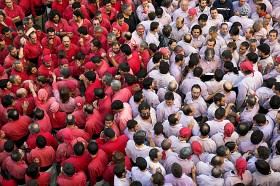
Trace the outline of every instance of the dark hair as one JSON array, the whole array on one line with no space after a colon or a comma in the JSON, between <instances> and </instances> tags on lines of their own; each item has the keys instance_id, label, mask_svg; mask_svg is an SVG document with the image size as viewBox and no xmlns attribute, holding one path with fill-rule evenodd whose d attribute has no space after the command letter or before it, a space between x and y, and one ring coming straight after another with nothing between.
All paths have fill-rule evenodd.
<instances>
[{"instance_id":1,"label":"dark hair","mask_svg":"<svg viewBox=\"0 0 280 186\"><path fill-rule=\"evenodd\" d=\"M231 27L230 31L229 29L229 34L232 35L237 36L235 35L239 35L239 28L236 26L232 26L234 27Z\"/></svg>"},{"instance_id":2,"label":"dark hair","mask_svg":"<svg viewBox=\"0 0 280 186\"><path fill-rule=\"evenodd\" d=\"M71 177L75 174L75 168L72 163L66 162L62 167L63 172L68 176Z\"/></svg>"},{"instance_id":3,"label":"dark hair","mask_svg":"<svg viewBox=\"0 0 280 186\"><path fill-rule=\"evenodd\" d=\"M61 18L61 15L59 11L55 9L51 9L48 15L49 20L52 22L55 16L58 15L59 19Z\"/></svg>"},{"instance_id":4,"label":"dark hair","mask_svg":"<svg viewBox=\"0 0 280 186\"><path fill-rule=\"evenodd\" d=\"M259 158L260 158L264 160L268 159L270 155L270 151L269 148L268 148L264 146L259 146L257 149Z\"/></svg>"},{"instance_id":5,"label":"dark hair","mask_svg":"<svg viewBox=\"0 0 280 186\"><path fill-rule=\"evenodd\" d=\"M146 162L145 158L141 157L137 157L136 160L136 166L142 171L146 170L147 168L147 160Z\"/></svg>"},{"instance_id":6,"label":"dark hair","mask_svg":"<svg viewBox=\"0 0 280 186\"><path fill-rule=\"evenodd\" d=\"M200 67L196 67L193 71L194 78L195 77L201 77L201 76L203 73L203 69Z\"/></svg>"},{"instance_id":7,"label":"dark hair","mask_svg":"<svg viewBox=\"0 0 280 186\"><path fill-rule=\"evenodd\" d=\"M159 135L163 133L163 126L161 122L157 122L154 126L154 131L155 135Z\"/></svg>"},{"instance_id":8,"label":"dark hair","mask_svg":"<svg viewBox=\"0 0 280 186\"><path fill-rule=\"evenodd\" d=\"M97 154L99 148L97 144L95 142L91 141L88 145L88 147L87 148L90 154L93 155Z\"/></svg>"},{"instance_id":9,"label":"dark hair","mask_svg":"<svg viewBox=\"0 0 280 186\"><path fill-rule=\"evenodd\" d=\"M48 29L47 27L46 33L53 32L55 32L55 29L53 27L49 27Z\"/></svg>"},{"instance_id":10,"label":"dark hair","mask_svg":"<svg viewBox=\"0 0 280 186\"><path fill-rule=\"evenodd\" d=\"M237 127L236 128L236 132L241 136L245 136L249 131L249 124L245 123L238 123Z\"/></svg>"},{"instance_id":11,"label":"dark hair","mask_svg":"<svg viewBox=\"0 0 280 186\"><path fill-rule=\"evenodd\" d=\"M133 141L134 139L135 144L140 145L144 144L146 136L144 131L140 130L141 131L136 131L133 136Z\"/></svg>"},{"instance_id":12,"label":"dark hair","mask_svg":"<svg viewBox=\"0 0 280 186\"><path fill-rule=\"evenodd\" d=\"M80 156L84 153L85 149L85 147L83 143L82 142L79 142L75 143L75 144L73 148L74 149L74 153L76 156Z\"/></svg>"},{"instance_id":13,"label":"dark hair","mask_svg":"<svg viewBox=\"0 0 280 186\"><path fill-rule=\"evenodd\" d=\"M116 164L114 168L114 175L115 175L119 178L121 178L122 177L124 172L125 172L125 167L124 163L119 163L121 164Z\"/></svg>"},{"instance_id":14,"label":"dark hair","mask_svg":"<svg viewBox=\"0 0 280 186\"><path fill-rule=\"evenodd\" d=\"M270 100L269 102L271 109L279 109L280 107L280 97L277 95L273 95Z\"/></svg>"},{"instance_id":15,"label":"dark hair","mask_svg":"<svg viewBox=\"0 0 280 186\"><path fill-rule=\"evenodd\" d=\"M39 177L40 176L39 167L37 163L31 163L26 170L26 175L33 179L35 179Z\"/></svg>"},{"instance_id":16,"label":"dark hair","mask_svg":"<svg viewBox=\"0 0 280 186\"><path fill-rule=\"evenodd\" d=\"M271 172L269 163L268 163L264 160L260 160L260 159L256 161L255 164L257 171L263 175L269 175Z\"/></svg>"},{"instance_id":17,"label":"dark hair","mask_svg":"<svg viewBox=\"0 0 280 186\"><path fill-rule=\"evenodd\" d=\"M81 19L85 19L85 15L79 10L74 10L73 15L75 15L77 17L81 17Z\"/></svg>"},{"instance_id":18,"label":"dark hair","mask_svg":"<svg viewBox=\"0 0 280 186\"><path fill-rule=\"evenodd\" d=\"M255 64L258 60L258 55L256 53L252 52L249 53L245 56L247 57L249 61L253 62Z\"/></svg>"},{"instance_id":19,"label":"dark hair","mask_svg":"<svg viewBox=\"0 0 280 186\"><path fill-rule=\"evenodd\" d=\"M140 114L142 110L146 110L149 109L150 111L150 107L149 104L148 104L145 102L141 103L138 107L138 111Z\"/></svg>"},{"instance_id":20,"label":"dark hair","mask_svg":"<svg viewBox=\"0 0 280 186\"><path fill-rule=\"evenodd\" d=\"M257 114L253 117L253 119L258 125L263 124L267 123L266 122L266 118L264 114L259 113Z\"/></svg>"},{"instance_id":21,"label":"dark hair","mask_svg":"<svg viewBox=\"0 0 280 186\"><path fill-rule=\"evenodd\" d=\"M204 123L200 125L200 132L202 136L207 136L208 135L210 131L210 126L206 123Z\"/></svg>"},{"instance_id":22,"label":"dark hair","mask_svg":"<svg viewBox=\"0 0 280 186\"><path fill-rule=\"evenodd\" d=\"M93 45L94 46L98 48L99 50L102 46L102 45L100 41L96 38L91 41L91 42Z\"/></svg>"},{"instance_id":23,"label":"dark hair","mask_svg":"<svg viewBox=\"0 0 280 186\"><path fill-rule=\"evenodd\" d=\"M111 108L114 110L119 110L124 108L123 102L119 100L115 100L111 105Z\"/></svg>"},{"instance_id":24,"label":"dark hair","mask_svg":"<svg viewBox=\"0 0 280 186\"><path fill-rule=\"evenodd\" d=\"M217 155L222 157L226 157L227 155L226 151L229 150L228 147L224 146L226 145L222 145L218 147L217 147L216 151Z\"/></svg>"},{"instance_id":25,"label":"dark hair","mask_svg":"<svg viewBox=\"0 0 280 186\"><path fill-rule=\"evenodd\" d=\"M152 161L158 158L158 154L159 150L156 148L152 148L149 152L149 156Z\"/></svg>"},{"instance_id":26,"label":"dark hair","mask_svg":"<svg viewBox=\"0 0 280 186\"><path fill-rule=\"evenodd\" d=\"M159 23L157 22L151 22L150 27L151 32L152 31L156 30L159 26Z\"/></svg>"},{"instance_id":27,"label":"dark hair","mask_svg":"<svg viewBox=\"0 0 280 186\"><path fill-rule=\"evenodd\" d=\"M219 82L223 79L224 75L223 71L220 69L216 69L214 73L214 79L218 82Z\"/></svg>"},{"instance_id":28,"label":"dark hair","mask_svg":"<svg viewBox=\"0 0 280 186\"><path fill-rule=\"evenodd\" d=\"M270 46L268 44L264 43L260 44L257 48L258 50L262 52L266 55L269 55L271 50L270 51Z\"/></svg>"},{"instance_id":29,"label":"dark hair","mask_svg":"<svg viewBox=\"0 0 280 186\"><path fill-rule=\"evenodd\" d=\"M225 143L225 145L229 150L230 152L234 152L235 146L236 148L236 143L232 141Z\"/></svg>"},{"instance_id":30,"label":"dark hair","mask_svg":"<svg viewBox=\"0 0 280 186\"><path fill-rule=\"evenodd\" d=\"M136 127L135 126L139 123L135 120L133 119L129 120L127 122L127 127L128 129L132 129Z\"/></svg>"},{"instance_id":31,"label":"dark hair","mask_svg":"<svg viewBox=\"0 0 280 186\"><path fill-rule=\"evenodd\" d=\"M179 178L183 177L182 176L183 171L181 165L177 163L173 163L171 167L171 171L174 177Z\"/></svg>"},{"instance_id":32,"label":"dark hair","mask_svg":"<svg viewBox=\"0 0 280 186\"><path fill-rule=\"evenodd\" d=\"M115 133L113 129L111 128L105 128L104 130L104 134L107 138L111 139L115 137Z\"/></svg>"},{"instance_id":33,"label":"dark hair","mask_svg":"<svg viewBox=\"0 0 280 186\"><path fill-rule=\"evenodd\" d=\"M84 73L84 76L90 81L94 82L96 79L96 75L94 71L88 71Z\"/></svg>"},{"instance_id":34,"label":"dark hair","mask_svg":"<svg viewBox=\"0 0 280 186\"><path fill-rule=\"evenodd\" d=\"M14 149L14 142L11 140L7 140L4 144L4 150L9 153L11 153Z\"/></svg>"},{"instance_id":35,"label":"dark hair","mask_svg":"<svg viewBox=\"0 0 280 186\"><path fill-rule=\"evenodd\" d=\"M174 100L175 99L174 96L173 92L166 92L164 98L166 100Z\"/></svg>"},{"instance_id":36,"label":"dark hair","mask_svg":"<svg viewBox=\"0 0 280 186\"><path fill-rule=\"evenodd\" d=\"M162 74L167 74L169 71L169 64L167 62L163 61L162 61L159 66L159 72Z\"/></svg>"},{"instance_id":37,"label":"dark hair","mask_svg":"<svg viewBox=\"0 0 280 186\"><path fill-rule=\"evenodd\" d=\"M9 95L5 95L4 98L3 96L1 102L4 108L6 108L12 105L15 99L13 96Z\"/></svg>"},{"instance_id":38,"label":"dark hair","mask_svg":"<svg viewBox=\"0 0 280 186\"><path fill-rule=\"evenodd\" d=\"M45 137L41 135L36 138L36 143L37 147L41 149L44 148L45 148L47 142Z\"/></svg>"},{"instance_id":39,"label":"dark hair","mask_svg":"<svg viewBox=\"0 0 280 186\"><path fill-rule=\"evenodd\" d=\"M219 93L215 94L215 96L213 98L214 103L217 103L218 101L221 102L222 98L226 96L225 95L221 93Z\"/></svg>"},{"instance_id":40,"label":"dark hair","mask_svg":"<svg viewBox=\"0 0 280 186\"><path fill-rule=\"evenodd\" d=\"M101 99L105 98L106 95L103 89L101 88L95 88L94 90L94 94L97 98Z\"/></svg>"},{"instance_id":41,"label":"dark hair","mask_svg":"<svg viewBox=\"0 0 280 186\"><path fill-rule=\"evenodd\" d=\"M19 120L19 112L15 109L9 109L8 111L7 109L7 114L8 118L14 121Z\"/></svg>"},{"instance_id":42,"label":"dark hair","mask_svg":"<svg viewBox=\"0 0 280 186\"><path fill-rule=\"evenodd\" d=\"M140 102L141 100L142 98L143 100L144 95L143 97L143 92L142 91L138 91L134 93L136 94L133 95L133 100L136 102Z\"/></svg>"},{"instance_id":43,"label":"dark hair","mask_svg":"<svg viewBox=\"0 0 280 186\"><path fill-rule=\"evenodd\" d=\"M132 53L130 46L127 44L122 44L120 48L121 51L127 56L131 55Z\"/></svg>"},{"instance_id":44,"label":"dark hair","mask_svg":"<svg viewBox=\"0 0 280 186\"><path fill-rule=\"evenodd\" d=\"M221 107L220 107L215 111L215 115L214 113L216 119L220 120L221 119L225 116L225 109Z\"/></svg>"},{"instance_id":45,"label":"dark hair","mask_svg":"<svg viewBox=\"0 0 280 186\"><path fill-rule=\"evenodd\" d=\"M260 143L263 139L264 135L262 131L261 130L258 130L254 131L251 135L250 140L252 144L256 145Z\"/></svg>"}]
</instances>

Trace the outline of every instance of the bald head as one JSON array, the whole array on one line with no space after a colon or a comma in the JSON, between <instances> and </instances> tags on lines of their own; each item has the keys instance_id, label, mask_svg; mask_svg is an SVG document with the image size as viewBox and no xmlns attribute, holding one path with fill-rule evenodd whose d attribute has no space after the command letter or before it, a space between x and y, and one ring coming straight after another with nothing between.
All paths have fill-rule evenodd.
<instances>
[{"instance_id":1,"label":"bald head","mask_svg":"<svg viewBox=\"0 0 280 186\"><path fill-rule=\"evenodd\" d=\"M173 92L177 89L177 85L176 81L172 81L170 82L169 82L168 86L168 90L172 92Z\"/></svg>"},{"instance_id":2,"label":"bald head","mask_svg":"<svg viewBox=\"0 0 280 186\"><path fill-rule=\"evenodd\" d=\"M226 81L223 86L225 92L230 92L232 89L232 84L231 83Z\"/></svg>"},{"instance_id":3,"label":"bald head","mask_svg":"<svg viewBox=\"0 0 280 186\"><path fill-rule=\"evenodd\" d=\"M190 43L192 39L192 38L191 34L186 34L184 38L184 40L186 43Z\"/></svg>"},{"instance_id":4,"label":"bald head","mask_svg":"<svg viewBox=\"0 0 280 186\"><path fill-rule=\"evenodd\" d=\"M40 131L40 127L38 123L34 122L35 123L31 123L28 127L29 130L31 134L38 134Z\"/></svg>"},{"instance_id":5,"label":"bald head","mask_svg":"<svg viewBox=\"0 0 280 186\"><path fill-rule=\"evenodd\" d=\"M216 178L219 178L221 176L222 172L220 168L214 167L211 172L212 176Z\"/></svg>"},{"instance_id":6,"label":"bald head","mask_svg":"<svg viewBox=\"0 0 280 186\"><path fill-rule=\"evenodd\" d=\"M168 139L164 139L161 144L161 146L163 150L167 150L171 148L171 141Z\"/></svg>"},{"instance_id":7,"label":"bald head","mask_svg":"<svg viewBox=\"0 0 280 186\"><path fill-rule=\"evenodd\" d=\"M215 167L215 166L219 166L222 165L223 161L223 158L217 155L215 156L211 159L211 165Z\"/></svg>"},{"instance_id":8,"label":"bald head","mask_svg":"<svg viewBox=\"0 0 280 186\"><path fill-rule=\"evenodd\" d=\"M72 114L68 114L66 118L66 124L69 125L74 125L75 123L75 118Z\"/></svg>"},{"instance_id":9,"label":"bald head","mask_svg":"<svg viewBox=\"0 0 280 186\"><path fill-rule=\"evenodd\" d=\"M16 95L19 99L20 98L26 97L27 93L27 90L25 88L21 88L16 91Z\"/></svg>"}]
</instances>

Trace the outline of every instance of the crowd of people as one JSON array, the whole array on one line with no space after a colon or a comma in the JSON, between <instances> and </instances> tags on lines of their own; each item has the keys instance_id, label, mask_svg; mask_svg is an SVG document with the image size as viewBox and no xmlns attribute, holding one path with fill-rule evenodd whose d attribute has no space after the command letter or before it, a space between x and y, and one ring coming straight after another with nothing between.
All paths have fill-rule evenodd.
<instances>
[{"instance_id":1,"label":"crowd of people","mask_svg":"<svg viewBox=\"0 0 280 186\"><path fill-rule=\"evenodd\" d=\"M143 186L248 186L280 186L280 180L280 36L280 0L274 0L178 0L30 0L0 0L0 100L0 164L1 168L0 185L7 186L19 185L36 186L84 186L88 185Z\"/></svg>"}]
</instances>

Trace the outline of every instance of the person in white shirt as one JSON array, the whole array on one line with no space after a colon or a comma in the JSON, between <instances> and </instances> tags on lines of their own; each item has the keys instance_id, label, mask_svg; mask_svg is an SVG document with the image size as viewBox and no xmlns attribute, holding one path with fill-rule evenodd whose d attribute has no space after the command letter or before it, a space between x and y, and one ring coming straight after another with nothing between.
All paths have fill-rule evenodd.
<instances>
[{"instance_id":1,"label":"person in white shirt","mask_svg":"<svg viewBox=\"0 0 280 186\"><path fill-rule=\"evenodd\" d=\"M138 6L136 10L137 16L140 21L143 21L148 19L148 14L151 12L155 12L155 8L154 8L153 4L149 3L149 1L147 0L142 0L142 4Z\"/></svg>"},{"instance_id":2,"label":"person in white shirt","mask_svg":"<svg viewBox=\"0 0 280 186\"><path fill-rule=\"evenodd\" d=\"M159 8L156 8L155 13L156 13L156 17L154 21L161 23L163 26L168 25L172 22L171 16L169 14L165 13L161 7L157 7Z\"/></svg>"},{"instance_id":3,"label":"person in white shirt","mask_svg":"<svg viewBox=\"0 0 280 186\"><path fill-rule=\"evenodd\" d=\"M146 36L146 41L148 44L153 43L157 45L155 46L159 46L159 35L158 37L159 23L157 22L151 22L150 26L150 30Z\"/></svg>"},{"instance_id":4,"label":"person in white shirt","mask_svg":"<svg viewBox=\"0 0 280 186\"><path fill-rule=\"evenodd\" d=\"M276 152L274 156L273 154L272 157L271 156L269 163L270 165L272 170L276 172L279 172L280 170L280 163L279 165L280 157L280 141L279 139L276 143L275 148Z\"/></svg>"},{"instance_id":5,"label":"person in white shirt","mask_svg":"<svg viewBox=\"0 0 280 186\"><path fill-rule=\"evenodd\" d=\"M133 120L128 120L127 122L127 126L125 130L124 129L124 134L131 140L133 140L133 136L136 131L140 130L140 125L139 127L138 122L132 119Z\"/></svg>"},{"instance_id":6,"label":"person in white shirt","mask_svg":"<svg viewBox=\"0 0 280 186\"><path fill-rule=\"evenodd\" d=\"M174 114L172 114L168 116L168 120L165 120L163 123L163 131L167 138L171 136L171 135L178 136L179 132L179 130L183 127L181 123L179 123L181 115L178 113Z\"/></svg>"},{"instance_id":7,"label":"person in white shirt","mask_svg":"<svg viewBox=\"0 0 280 186\"><path fill-rule=\"evenodd\" d=\"M222 172L220 168L216 167L214 167L211 171L211 175L206 175L202 174L198 176L197 177L197 184L201 186L223 186L224 184L224 180L225 179L221 178Z\"/></svg>"},{"instance_id":8,"label":"person in white shirt","mask_svg":"<svg viewBox=\"0 0 280 186\"><path fill-rule=\"evenodd\" d=\"M161 122L157 122L154 126L152 135L153 137L154 142L156 147L160 147L163 141L166 139L163 132L163 126Z\"/></svg>"},{"instance_id":9,"label":"person in white shirt","mask_svg":"<svg viewBox=\"0 0 280 186\"><path fill-rule=\"evenodd\" d=\"M183 17L182 16L178 16L176 20L173 21L175 22L170 23L170 25L172 28L171 38L176 40L179 41L182 39L185 34L189 32L189 28L184 24L185 21Z\"/></svg>"},{"instance_id":10,"label":"person in white shirt","mask_svg":"<svg viewBox=\"0 0 280 186\"><path fill-rule=\"evenodd\" d=\"M272 137L272 135L274 127L274 123L272 119L268 116L263 115L265 114L257 113L253 118L254 122L253 129L258 129L262 131L264 135L263 141L268 143Z\"/></svg>"},{"instance_id":11,"label":"person in white shirt","mask_svg":"<svg viewBox=\"0 0 280 186\"><path fill-rule=\"evenodd\" d=\"M210 9L207 5L207 1L205 0L199 0L199 5L195 8L198 15L199 16L202 14L206 14L208 17L210 14Z\"/></svg>"},{"instance_id":12,"label":"person in white shirt","mask_svg":"<svg viewBox=\"0 0 280 186\"><path fill-rule=\"evenodd\" d=\"M199 126L197 122L193 117L195 110L194 106L192 104L188 104L183 106L181 111L177 112L181 115L179 123L181 123L183 127L187 127L191 129L192 129L192 133L195 137L196 136L200 135Z\"/></svg>"},{"instance_id":13,"label":"person in white shirt","mask_svg":"<svg viewBox=\"0 0 280 186\"><path fill-rule=\"evenodd\" d=\"M184 51L185 57L187 57L191 54L194 53L198 53L198 49L194 48L191 44L192 39L192 35L190 34L186 34L181 41L180 41L176 44L182 46L182 47Z\"/></svg>"},{"instance_id":14,"label":"person in white shirt","mask_svg":"<svg viewBox=\"0 0 280 186\"><path fill-rule=\"evenodd\" d=\"M130 186L131 180L131 174L130 172L126 170L125 165L123 163L115 165L114 170L114 186Z\"/></svg>"},{"instance_id":15,"label":"person in white shirt","mask_svg":"<svg viewBox=\"0 0 280 186\"><path fill-rule=\"evenodd\" d=\"M207 123L210 127L210 131L209 136L211 137L219 132L224 133L224 127L227 123L231 123L229 122L231 121L224 119L225 115L226 112L224 108L220 107L215 111L215 118L213 120L207 121Z\"/></svg>"},{"instance_id":16,"label":"person in white shirt","mask_svg":"<svg viewBox=\"0 0 280 186\"><path fill-rule=\"evenodd\" d=\"M223 145L224 145L228 142L236 142L237 138L238 140L239 135L235 132L234 131L234 125L231 123L227 123L224 128L224 133L218 133L212 136L211 139L214 140L217 146L217 147Z\"/></svg>"},{"instance_id":17,"label":"person in white shirt","mask_svg":"<svg viewBox=\"0 0 280 186\"><path fill-rule=\"evenodd\" d=\"M257 160L255 164L257 170L258 171L252 174L253 178L252 185L263 185L278 186L280 182L280 174L279 172L275 172L272 170L271 169L270 165L264 160Z\"/></svg>"},{"instance_id":18,"label":"person in white shirt","mask_svg":"<svg viewBox=\"0 0 280 186\"><path fill-rule=\"evenodd\" d=\"M157 122L156 113L154 109L150 107L147 103L144 102L140 104L138 108L139 114L139 115L135 117L135 121L137 121L139 126L140 126L141 130L145 131L147 135L149 131L152 131L153 127L156 123Z\"/></svg>"},{"instance_id":19,"label":"person in white shirt","mask_svg":"<svg viewBox=\"0 0 280 186\"><path fill-rule=\"evenodd\" d=\"M266 160L264 161L269 162L270 150L268 147L260 146L253 152L254 156L253 156L249 159L247 169L252 173L256 172L257 171L255 166L255 162L258 160Z\"/></svg>"},{"instance_id":20,"label":"person in white shirt","mask_svg":"<svg viewBox=\"0 0 280 186\"><path fill-rule=\"evenodd\" d=\"M214 155L210 160L209 162L203 162L201 161L196 165L197 175L203 175L201 174L207 175L211 175L211 172L214 167L219 167L224 163L224 159L221 157L217 155Z\"/></svg>"},{"instance_id":21,"label":"person in white shirt","mask_svg":"<svg viewBox=\"0 0 280 186\"><path fill-rule=\"evenodd\" d=\"M160 102L157 95L155 91L155 82L153 78L149 77L148 77L143 80L143 87L142 91L144 95L144 101L152 107L155 108L160 104Z\"/></svg>"},{"instance_id":22,"label":"person in white shirt","mask_svg":"<svg viewBox=\"0 0 280 186\"><path fill-rule=\"evenodd\" d=\"M138 109L139 105L144 102L144 95L142 91L138 91L130 98L129 103L130 107L131 105L133 117L134 118L139 114Z\"/></svg>"},{"instance_id":23,"label":"person in white shirt","mask_svg":"<svg viewBox=\"0 0 280 186\"><path fill-rule=\"evenodd\" d=\"M150 150L149 155L150 156L145 157L145 159L147 162L147 167L149 171L153 174L157 172L160 172L164 177L166 174L166 173L165 169L159 161L160 161L162 157L162 153L156 148L154 148Z\"/></svg>"},{"instance_id":24,"label":"person in white shirt","mask_svg":"<svg viewBox=\"0 0 280 186\"><path fill-rule=\"evenodd\" d=\"M132 180L135 181L140 181L142 185L152 186L151 182L151 178L152 174L147 170L147 161L142 157L138 157L136 160L136 167L132 167L131 172L132 176Z\"/></svg>"},{"instance_id":25,"label":"person in white shirt","mask_svg":"<svg viewBox=\"0 0 280 186\"><path fill-rule=\"evenodd\" d=\"M216 7L211 7L210 10L210 14L211 16L209 17L208 24L212 26L216 26L220 25L220 23L224 22L224 17L220 14L218 14L218 11Z\"/></svg>"}]
</instances>

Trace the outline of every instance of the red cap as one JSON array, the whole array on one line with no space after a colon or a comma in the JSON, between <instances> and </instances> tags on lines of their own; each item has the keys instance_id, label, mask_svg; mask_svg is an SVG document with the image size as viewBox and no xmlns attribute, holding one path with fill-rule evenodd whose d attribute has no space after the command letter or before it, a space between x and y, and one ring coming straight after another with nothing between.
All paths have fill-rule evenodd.
<instances>
[{"instance_id":1,"label":"red cap","mask_svg":"<svg viewBox=\"0 0 280 186\"><path fill-rule=\"evenodd\" d=\"M245 61L241 63L240 68L241 70L246 71L248 70L252 72L253 73L254 72L252 63L249 61Z\"/></svg>"},{"instance_id":2,"label":"red cap","mask_svg":"<svg viewBox=\"0 0 280 186\"><path fill-rule=\"evenodd\" d=\"M279 55L276 59L277 62L280 63L280 57Z\"/></svg>"},{"instance_id":3,"label":"red cap","mask_svg":"<svg viewBox=\"0 0 280 186\"><path fill-rule=\"evenodd\" d=\"M243 180L243 176L242 176L245 171L246 171L247 167L247 162L246 160L242 158L238 158L236 161L236 165L235 166L237 171L237 175L241 177L241 180Z\"/></svg>"},{"instance_id":4,"label":"red cap","mask_svg":"<svg viewBox=\"0 0 280 186\"><path fill-rule=\"evenodd\" d=\"M159 49L159 53L160 52L164 55L168 54L169 52L170 51L166 48L163 47Z\"/></svg>"},{"instance_id":5,"label":"red cap","mask_svg":"<svg viewBox=\"0 0 280 186\"><path fill-rule=\"evenodd\" d=\"M73 27L69 26L66 27L66 32L74 32L74 31Z\"/></svg>"},{"instance_id":6,"label":"red cap","mask_svg":"<svg viewBox=\"0 0 280 186\"><path fill-rule=\"evenodd\" d=\"M194 8L190 8L188 12L189 15L197 15L196 9Z\"/></svg>"},{"instance_id":7,"label":"red cap","mask_svg":"<svg viewBox=\"0 0 280 186\"><path fill-rule=\"evenodd\" d=\"M197 141L193 141L191 145L191 147L195 155L199 155L202 154L203 148L201 144Z\"/></svg>"},{"instance_id":8,"label":"red cap","mask_svg":"<svg viewBox=\"0 0 280 186\"><path fill-rule=\"evenodd\" d=\"M1 64L0 67L0 74L4 73L5 70Z\"/></svg>"},{"instance_id":9,"label":"red cap","mask_svg":"<svg viewBox=\"0 0 280 186\"><path fill-rule=\"evenodd\" d=\"M186 138L190 137L192 133L192 132L189 128L185 127L184 127L180 129L179 134L181 137Z\"/></svg>"},{"instance_id":10,"label":"red cap","mask_svg":"<svg viewBox=\"0 0 280 186\"><path fill-rule=\"evenodd\" d=\"M121 26L120 26L117 24L116 24L112 27L121 32L122 30Z\"/></svg>"},{"instance_id":11,"label":"red cap","mask_svg":"<svg viewBox=\"0 0 280 186\"><path fill-rule=\"evenodd\" d=\"M95 69L95 65L91 62L87 62L84 66L85 69L90 70L94 70Z\"/></svg>"},{"instance_id":12,"label":"red cap","mask_svg":"<svg viewBox=\"0 0 280 186\"><path fill-rule=\"evenodd\" d=\"M227 123L224 127L224 137L230 137L234 131L234 125L231 123Z\"/></svg>"},{"instance_id":13,"label":"red cap","mask_svg":"<svg viewBox=\"0 0 280 186\"><path fill-rule=\"evenodd\" d=\"M60 65L69 64L69 61L65 58L63 58L62 60L61 58Z\"/></svg>"},{"instance_id":14,"label":"red cap","mask_svg":"<svg viewBox=\"0 0 280 186\"><path fill-rule=\"evenodd\" d=\"M42 52L42 56L49 55L51 55L51 50L48 48L44 48Z\"/></svg>"},{"instance_id":15,"label":"red cap","mask_svg":"<svg viewBox=\"0 0 280 186\"><path fill-rule=\"evenodd\" d=\"M43 57L43 61L46 62L51 62L52 60L51 56L47 55Z\"/></svg>"},{"instance_id":16,"label":"red cap","mask_svg":"<svg viewBox=\"0 0 280 186\"><path fill-rule=\"evenodd\" d=\"M135 30L139 31L145 31L145 28L144 27L140 27Z\"/></svg>"}]
</instances>

